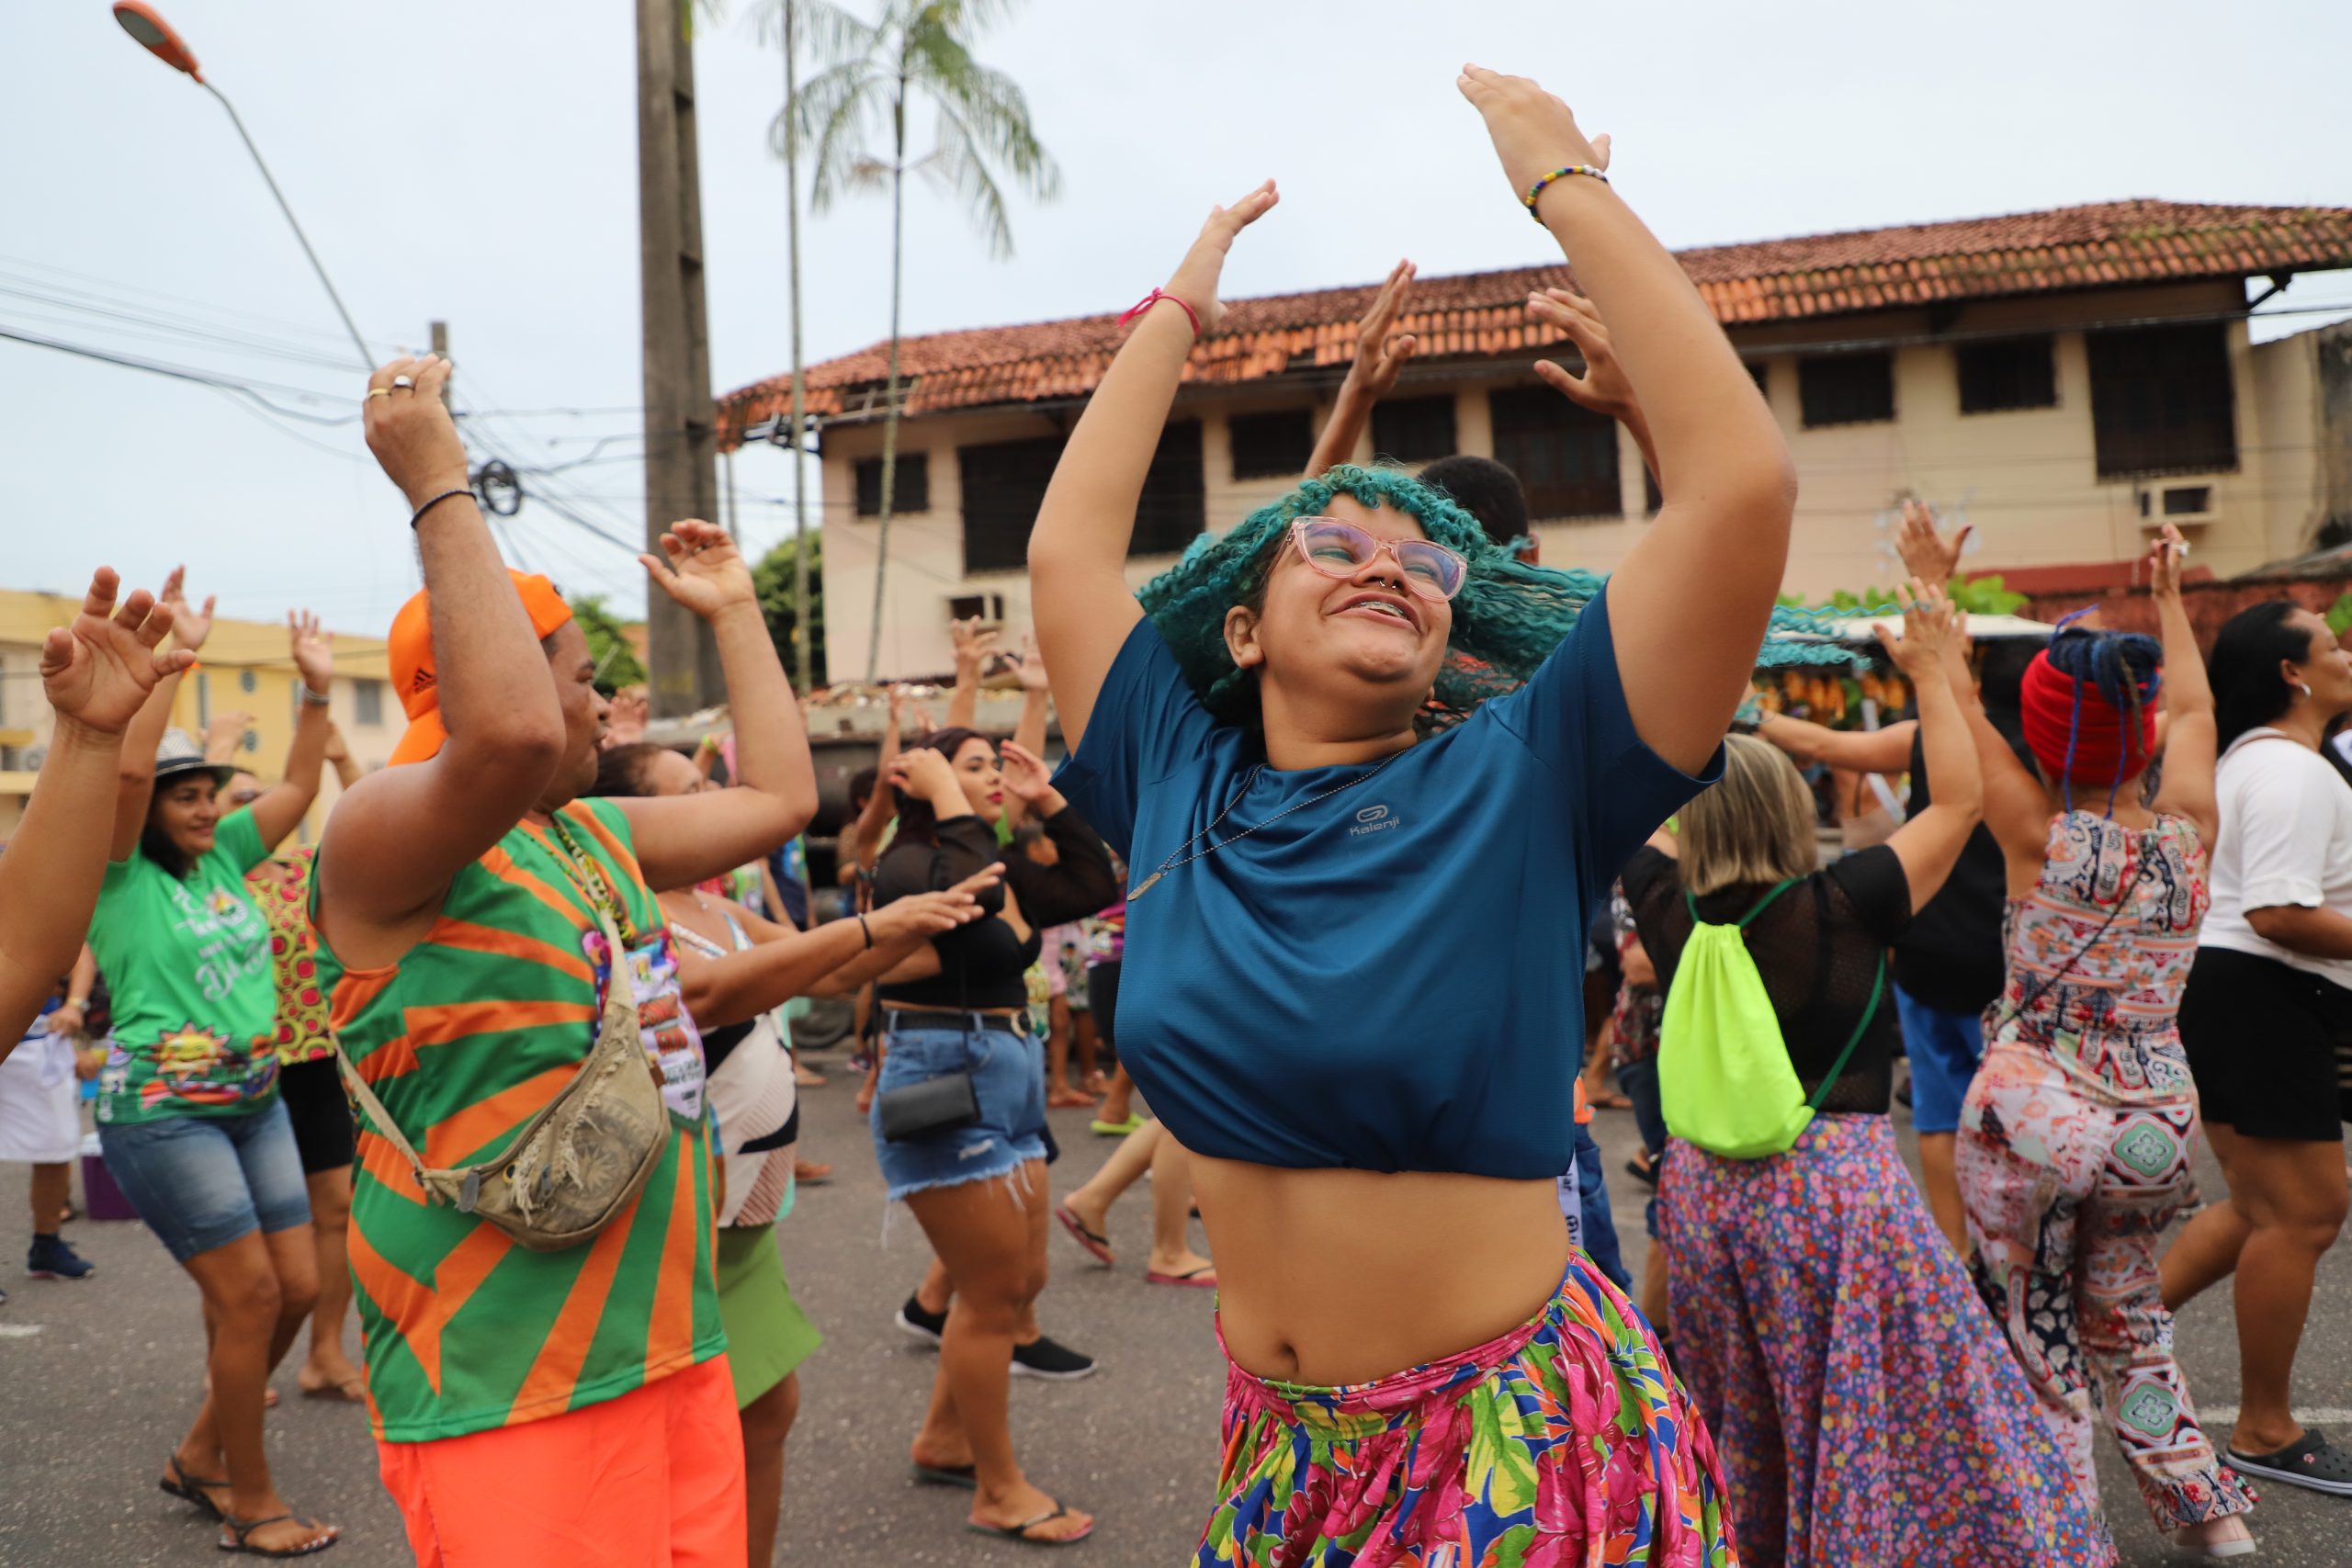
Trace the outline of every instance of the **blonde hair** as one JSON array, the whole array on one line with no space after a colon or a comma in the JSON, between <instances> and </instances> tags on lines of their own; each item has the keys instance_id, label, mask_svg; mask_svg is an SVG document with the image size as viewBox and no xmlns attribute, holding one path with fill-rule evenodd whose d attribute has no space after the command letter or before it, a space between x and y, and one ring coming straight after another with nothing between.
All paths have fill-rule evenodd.
<instances>
[{"instance_id":1,"label":"blonde hair","mask_svg":"<svg viewBox=\"0 0 2352 1568\"><path fill-rule=\"evenodd\" d=\"M1770 743L1750 735L1727 737L1724 777L1680 809L1678 819L1682 880L1692 894L1702 896L1728 886L1771 884L1809 875L1819 867L1819 852L1812 795L1792 760Z\"/></svg>"}]
</instances>

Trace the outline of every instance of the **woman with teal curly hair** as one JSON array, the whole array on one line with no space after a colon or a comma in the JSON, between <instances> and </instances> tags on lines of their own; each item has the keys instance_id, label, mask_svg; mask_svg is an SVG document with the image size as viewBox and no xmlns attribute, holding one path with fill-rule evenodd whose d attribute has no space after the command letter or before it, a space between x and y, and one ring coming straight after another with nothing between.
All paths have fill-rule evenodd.
<instances>
[{"instance_id":1,"label":"woman with teal curly hair","mask_svg":"<svg viewBox=\"0 0 2352 1568\"><path fill-rule=\"evenodd\" d=\"M1236 663L1224 637L1228 610L1238 606L1262 615L1269 580L1296 520L1330 514L1340 499L1409 521L1426 539L1448 547L1466 563L1461 588L1453 600L1447 652L1415 723L1423 733L1465 719L1481 701L1523 683L1565 637L1584 605L1600 592L1601 580L1587 571L1551 570L1521 561L1508 548L1492 542L1478 522L1445 495L1398 469L1338 465L1303 483L1221 537L1202 536L1175 568L1148 582L1136 597L1214 715L1237 724L1255 726L1259 719L1256 681Z\"/></svg>"},{"instance_id":2,"label":"woman with teal curly hair","mask_svg":"<svg viewBox=\"0 0 2352 1568\"><path fill-rule=\"evenodd\" d=\"M1133 866L1120 1019L1122 1056L1170 1133L1195 1156L1196 1191L1219 1265L1221 1338L1229 1359L1224 1470L1199 1564L1733 1562L1713 1446L1640 1314L1569 1241L1554 1187L1568 1161L1581 1037L1579 938L1624 858L1714 773L1724 731L1747 689L1785 562L1794 482L1774 419L1688 278L1605 182L1606 138L1588 141L1565 105L1532 83L1470 67L1456 85L1481 114L1515 195L1568 252L1646 415L1667 502L1610 581L1523 565L1443 494L1389 470L1333 467L1131 594L1123 573L1138 497L1195 340L1222 325L1217 280L1233 239L1276 203L1272 181L1212 218L1166 287L1154 292L1070 438L1035 523L1029 557L1038 636L1071 755L1057 786ZM1042 1512L1030 1540L1063 1534Z\"/></svg>"}]
</instances>

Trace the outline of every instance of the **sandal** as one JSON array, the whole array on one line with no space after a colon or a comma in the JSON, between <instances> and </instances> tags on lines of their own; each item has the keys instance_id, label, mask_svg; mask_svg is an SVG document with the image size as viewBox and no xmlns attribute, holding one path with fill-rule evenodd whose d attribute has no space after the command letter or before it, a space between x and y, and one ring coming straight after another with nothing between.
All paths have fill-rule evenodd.
<instances>
[{"instance_id":1,"label":"sandal","mask_svg":"<svg viewBox=\"0 0 2352 1568\"><path fill-rule=\"evenodd\" d=\"M910 1462L910 1476L916 1483L947 1486L976 1491L978 1486L976 1465L951 1466L931 1465L917 1461Z\"/></svg>"},{"instance_id":2,"label":"sandal","mask_svg":"<svg viewBox=\"0 0 2352 1568\"><path fill-rule=\"evenodd\" d=\"M989 1524L975 1519L967 1519L967 1529L1025 1544L1043 1547L1057 1547L1072 1545L1092 1534L1093 1523L1072 1536L1057 1538L1032 1536L1029 1531L1069 1517L1069 1511L1066 1506L1057 1506L1053 1511L1028 1520L1019 1525L1002 1526Z\"/></svg>"},{"instance_id":3,"label":"sandal","mask_svg":"<svg viewBox=\"0 0 2352 1568\"><path fill-rule=\"evenodd\" d=\"M168 1473L158 1482L159 1488L167 1494L193 1505L216 1520L225 1518L223 1512L207 1495L209 1489L227 1490L229 1483L226 1480L194 1477L187 1475L175 1453L168 1460Z\"/></svg>"},{"instance_id":4,"label":"sandal","mask_svg":"<svg viewBox=\"0 0 2352 1568\"><path fill-rule=\"evenodd\" d=\"M1148 1284L1204 1289L1217 1289L1214 1263L1177 1275L1148 1271L1145 1280Z\"/></svg>"},{"instance_id":5,"label":"sandal","mask_svg":"<svg viewBox=\"0 0 2352 1568\"><path fill-rule=\"evenodd\" d=\"M1090 1131L1096 1135L1106 1137L1125 1137L1139 1130L1145 1123L1145 1118L1138 1114L1131 1113L1125 1122L1113 1122L1099 1118L1091 1122Z\"/></svg>"},{"instance_id":6,"label":"sandal","mask_svg":"<svg viewBox=\"0 0 2352 1568\"><path fill-rule=\"evenodd\" d=\"M294 1520L296 1516L289 1512L244 1522L224 1513L220 1517L228 1534L217 1544L222 1551L250 1554L273 1559L288 1559L313 1555L334 1545L340 1537L330 1527L328 1533L293 1548L277 1549L250 1545L247 1540L253 1531L271 1524Z\"/></svg>"},{"instance_id":7,"label":"sandal","mask_svg":"<svg viewBox=\"0 0 2352 1568\"><path fill-rule=\"evenodd\" d=\"M797 1186L815 1187L829 1184L835 1171L832 1164L796 1160L794 1179Z\"/></svg>"},{"instance_id":8,"label":"sandal","mask_svg":"<svg viewBox=\"0 0 2352 1568\"><path fill-rule=\"evenodd\" d=\"M1114 1266L1115 1260L1107 1237L1090 1230L1067 1204L1056 1206L1055 1216L1083 1249L1098 1262L1106 1267Z\"/></svg>"}]
</instances>

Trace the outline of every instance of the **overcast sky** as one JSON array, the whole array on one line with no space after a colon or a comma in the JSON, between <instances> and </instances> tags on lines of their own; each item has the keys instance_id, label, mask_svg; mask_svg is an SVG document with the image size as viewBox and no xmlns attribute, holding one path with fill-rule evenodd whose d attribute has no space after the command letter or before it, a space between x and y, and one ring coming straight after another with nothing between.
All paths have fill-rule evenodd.
<instances>
[{"instance_id":1,"label":"overcast sky","mask_svg":"<svg viewBox=\"0 0 2352 1568\"><path fill-rule=\"evenodd\" d=\"M1550 251L1503 185L1476 118L1451 85L1464 59L1534 75L1570 99L1588 131L1615 133L1617 188L1675 246L1972 216L2135 196L2232 202L2352 205L2352 6L2295 0L2241 17L2173 0L1889 5L1375 0L1033 0L977 52L1020 80L1065 178L1058 203L1016 205L1017 257L992 263L959 212L921 190L910 196L905 317L910 333L1122 308L1164 277L1209 207L1274 174L1285 201L1240 243L1227 276L1236 295L1374 280L1401 254L1435 274L1529 264ZM517 464L597 458L553 480L611 532L641 531L633 6L623 0L406 0L395 6L300 0L158 0L253 131L371 344L421 347L430 318L451 321L463 400L503 414L481 429ZM349 344L219 106L123 36L102 0L14 0L0 10L0 327L262 383L277 404L334 420L351 414L362 384ZM0 585L75 590L100 558L149 583L178 559L233 613L270 618L303 603L348 630L379 632L413 583L401 506L366 456L356 428L262 413L220 392L0 339ZM696 40L714 376L721 390L786 367L782 171L764 149L782 71L741 0ZM887 204L863 198L805 227L806 320L812 362L888 333ZM509 527L521 563L634 606L642 573L624 552L529 504ZM762 548L789 529L787 459L761 451L738 463L746 543ZM2352 299L2352 276L2303 278L2278 304Z\"/></svg>"}]
</instances>

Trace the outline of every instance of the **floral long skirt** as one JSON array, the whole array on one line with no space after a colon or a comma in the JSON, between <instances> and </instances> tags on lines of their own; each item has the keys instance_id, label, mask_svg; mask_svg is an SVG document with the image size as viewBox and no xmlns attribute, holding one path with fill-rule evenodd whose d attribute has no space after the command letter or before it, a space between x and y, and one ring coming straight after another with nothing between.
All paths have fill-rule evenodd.
<instances>
[{"instance_id":1,"label":"floral long skirt","mask_svg":"<svg viewBox=\"0 0 2352 1568\"><path fill-rule=\"evenodd\" d=\"M1366 1383L1326 1388L1275 1382L1230 1369L1219 1502L1194 1560L1197 1568L1610 1568L1624 1565L1732 1568L1738 1562L1722 1505L1723 1483L1709 1439L1640 1314L1577 1253L1553 1300L1519 1329L1462 1354Z\"/></svg>"},{"instance_id":2,"label":"floral long skirt","mask_svg":"<svg viewBox=\"0 0 2352 1568\"><path fill-rule=\"evenodd\" d=\"M1660 1184L1661 1233L1671 1253L1670 1294L1679 1368L1719 1449L1744 1556L1751 1568L1918 1564L2107 1564L2114 1558L2103 1528L2081 1497L2017 1360L1917 1191L1883 1115L1817 1115L1787 1154L1749 1161L1719 1156L1671 1139Z\"/></svg>"}]
</instances>

